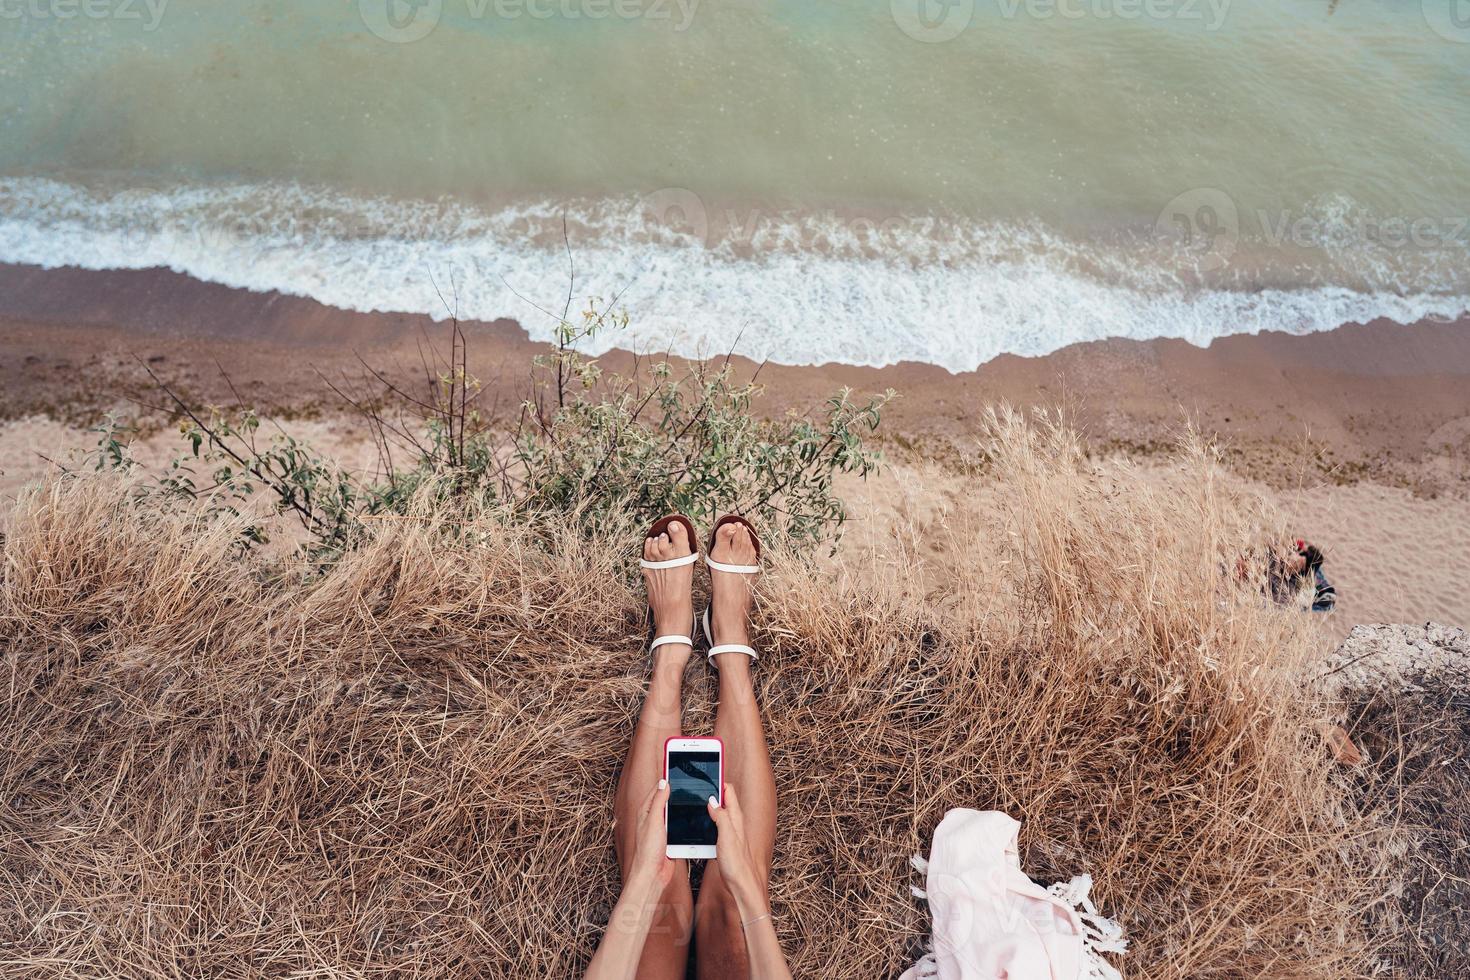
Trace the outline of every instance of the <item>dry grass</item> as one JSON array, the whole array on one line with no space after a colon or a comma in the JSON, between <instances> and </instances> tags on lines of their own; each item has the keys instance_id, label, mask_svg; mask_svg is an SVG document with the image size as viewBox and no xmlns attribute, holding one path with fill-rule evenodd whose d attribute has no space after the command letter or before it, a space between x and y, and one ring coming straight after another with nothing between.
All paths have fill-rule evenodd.
<instances>
[{"instance_id":1,"label":"dry grass","mask_svg":"<svg viewBox=\"0 0 1470 980\"><path fill-rule=\"evenodd\" d=\"M608 543L502 527L485 514L452 539L441 517L385 522L368 545L316 580L237 557L225 529L188 514L152 515L126 503L116 484L84 482L46 487L25 502L5 543L0 626L5 681L0 727L0 972L8 977L359 976L578 976L617 888L609 835L613 785L645 686L640 593L626 582L630 540L611 530ZM1003 808L1024 821L1023 862L1043 882L1090 870L1104 910L1122 919L1135 946L1123 965L1131 977L1352 977L1366 972L1369 943L1359 915L1374 886L1361 844L1374 831L1333 778L1313 724L1331 712L1294 683L1310 648L1301 621L1227 587L1219 569L1258 531L1250 503L1219 492L1199 451L1193 477L1168 494L1121 471L1087 471L1064 434L1000 419L985 477L1005 505L1000 525L963 509L916 533L944 540L959 572L918 562L841 564L821 575L785 558L762 586L759 684L781 796L774 912L798 977L891 978L915 955L928 925L908 863L948 807ZM708 731L714 684L698 657L686 681L688 730Z\"/></svg>"},{"instance_id":2,"label":"dry grass","mask_svg":"<svg viewBox=\"0 0 1470 980\"><path fill-rule=\"evenodd\" d=\"M1357 742L1376 764L1363 772L1363 794L1384 799L1398 820L1411 830L1414 846L1395 855L1402 878L1401 894L1372 913L1376 928L1393 942L1383 952L1391 976L1405 980L1431 980L1470 977L1470 789L1470 696L1463 673L1458 676L1419 676L1407 689L1378 691L1355 705L1348 722Z\"/></svg>"}]
</instances>

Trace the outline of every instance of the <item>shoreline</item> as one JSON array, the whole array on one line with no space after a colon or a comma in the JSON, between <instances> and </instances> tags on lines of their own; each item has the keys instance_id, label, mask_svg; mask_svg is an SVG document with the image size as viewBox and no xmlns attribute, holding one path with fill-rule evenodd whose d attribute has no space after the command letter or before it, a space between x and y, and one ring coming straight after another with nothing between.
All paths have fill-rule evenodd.
<instances>
[{"instance_id":1,"label":"shoreline","mask_svg":"<svg viewBox=\"0 0 1470 980\"><path fill-rule=\"evenodd\" d=\"M1226 470L1301 533L1328 548L1333 575L1351 609L1323 626L1336 639L1356 622L1432 618L1463 624L1470 616L1454 583L1462 580L1470 513L1470 322L1346 325L1326 333L1239 335L1200 348L1178 340L1089 342L1040 357L1003 356L963 375L914 362L890 367L760 365L736 355L730 362L739 376L757 376L765 392L754 407L764 414L819 411L830 394L849 386L857 395L897 389L875 441L890 462L877 477L843 490L852 505L851 541L863 551L881 556L898 540L919 541L978 490L958 462L979 453L987 408L1003 402L1023 408L1063 410L1091 454L1126 459L1165 474L1187 421L1220 447ZM236 290L163 270L98 273L73 269L47 271L0 265L0 496L8 500L73 452L95 448L97 435L86 430L112 410L165 427L163 413L141 411L128 398L149 406L150 371L198 404L249 404L350 469L370 467L373 454L358 425L322 378L352 381L370 364L407 384L424 384L420 340L441 341L448 326L417 315L354 313L301 298ZM471 372L493 393L485 400L506 418L520 406L532 358L546 350L512 320L465 323ZM140 447L143 457L162 463L178 452L177 438L160 430ZM628 372L639 363L625 350L598 358L607 371Z\"/></svg>"},{"instance_id":2,"label":"shoreline","mask_svg":"<svg viewBox=\"0 0 1470 980\"><path fill-rule=\"evenodd\" d=\"M1302 335L1267 333L1219 338L1203 349L1178 339L1088 341L1039 357L1001 355L972 372L952 373L941 366L910 362L879 368L830 363L817 366L761 365L735 354L736 372L757 374L766 391L760 409L770 414L817 409L833 392L847 386L860 395L893 388L903 396L891 405L880 433L893 444L931 457L967 453L980 433L984 406L1003 402L1025 408L1063 408L1093 447L1146 455L1178 434L1186 419L1223 444L1248 475L1279 484L1311 471L1330 481L1364 478L1434 493L1470 487L1470 319L1451 322L1345 324L1332 331ZM99 417L121 392L147 383L146 364L206 401L232 398L217 365L227 365L235 389L267 410L291 414L331 410L320 376L360 375L364 362L421 377L419 341L443 337L448 325L417 314L352 312L309 299L230 288L161 269L104 272L0 265L0 418L39 414L77 421ZM462 323L471 342L470 369L488 386L523 387L531 358L545 349L512 320ZM635 357L621 348L598 358L610 370L629 370Z\"/></svg>"},{"instance_id":3,"label":"shoreline","mask_svg":"<svg viewBox=\"0 0 1470 980\"><path fill-rule=\"evenodd\" d=\"M882 219L863 205L786 211L752 201L735 208L678 186L584 205L551 201L487 212L453 201L376 201L303 185L179 189L176 194L99 197L71 185L19 180L8 190L0 179L0 255L59 272L79 262L91 269L175 270L203 281L309 298L342 309L412 311L439 318L451 305L467 318L518 317L533 337L547 339L571 278L578 296L618 297L633 316L624 344L706 357L740 340L746 352L798 364L834 361L881 368L919 360L966 373L1005 353L1035 356L1110 337L1183 339L1200 345L1233 333L1328 331L1346 322L1464 317L1470 309L1464 257L1456 251L1321 247L1294 239L1276 243L1234 233L1207 256L1157 229L1154 220L1165 200L1116 221L894 216Z\"/></svg>"}]
</instances>

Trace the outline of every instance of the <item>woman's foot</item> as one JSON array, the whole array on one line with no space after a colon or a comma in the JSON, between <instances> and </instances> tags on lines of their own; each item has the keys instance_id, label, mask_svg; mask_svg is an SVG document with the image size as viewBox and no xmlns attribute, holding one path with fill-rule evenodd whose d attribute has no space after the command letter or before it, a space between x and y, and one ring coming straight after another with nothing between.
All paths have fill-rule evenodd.
<instances>
[{"instance_id":1,"label":"woman's foot","mask_svg":"<svg viewBox=\"0 0 1470 980\"><path fill-rule=\"evenodd\" d=\"M692 586L694 563L671 568L643 569L649 604L654 620L655 637L690 635L693 623ZM672 521L663 533L645 538L642 557L648 561L666 561L687 556L693 553L689 532L682 521ZM693 650L684 644L667 644L658 648L655 658L656 666L668 663L682 669Z\"/></svg>"},{"instance_id":2,"label":"woman's foot","mask_svg":"<svg viewBox=\"0 0 1470 980\"><path fill-rule=\"evenodd\" d=\"M711 646L728 644L749 645L749 618L753 600L753 576L719 571L711 568ZM759 554L750 531L742 522L731 522L719 527L708 557L728 565L751 566L758 564ZM719 667L725 662L739 661L748 665L750 660L747 655L739 653L718 654L714 659Z\"/></svg>"}]
</instances>

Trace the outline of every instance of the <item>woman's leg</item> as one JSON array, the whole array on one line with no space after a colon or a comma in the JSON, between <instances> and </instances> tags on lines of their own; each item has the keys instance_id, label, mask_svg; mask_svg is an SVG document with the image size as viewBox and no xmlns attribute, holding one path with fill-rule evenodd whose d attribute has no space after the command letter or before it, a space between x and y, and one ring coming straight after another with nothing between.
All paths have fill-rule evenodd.
<instances>
[{"instance_id":1,"label":"woman's leg","mask_svg":"<svg viewBox=\"0 0 1470 980\"><path fill-rule=\"evenodd\" d=\"M691 650L687 645L664 645L657 650L649 688L615 794L615 844L621 872L626 874L634 855L639 806L663 776L665 739L680 735L682 678ZM666 888L643 951L637 974L638 980L660 980L685 977L693 917L693 901L686 862L680 861L670 885ZM643 570L657 635L688 635L692 624L692 564L677 568ZM679 523L671 525L667 534L645 540L644 558L659 561L693 553L686 529Z\"/></svg>"},{"instance_id":2,"label":"woman's leg","mask_svg":"<svg viewBox=\"0 0 1470 980\"><path fill-rule=\"evenodd\" d=\"M768 879L774 847L776 820L776 790L762 723L754 693L751 660L743 654L723 654L716 658L719 675L719 701L714 732L724 743L725 780L734 786L746 816L747 843L764 879ZM748 977L748 964L740 915L715 861L710 861L702 882L696 910L696 953L700 978ZM749 644L750 582L742 575L712 571L712 625L715 643ZM756 551L747 529L741 524L728 524L721 528L710 556L728 564L756 564Z\"/></svg>"}]
</instances>

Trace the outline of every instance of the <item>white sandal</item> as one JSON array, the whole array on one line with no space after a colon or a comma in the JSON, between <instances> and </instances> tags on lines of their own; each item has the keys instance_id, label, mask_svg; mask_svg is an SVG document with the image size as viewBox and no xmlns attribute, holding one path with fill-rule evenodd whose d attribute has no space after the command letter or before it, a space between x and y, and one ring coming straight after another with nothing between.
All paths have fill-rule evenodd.
<instances>
[{"instance_id":1,"label":"white sandal","mask_svg":"<svg viewBox=\"0 0 1470 980\"><path fill-rule=\"evenodd\" d=\"M712 531L706 553L705 562L712 571L749 576L758 575L764 569L759 565L736 565L717 561L711 557L717 534L721 527L735 522L746 526L755 547L757 563L761 553L761 545L753 525L741 516L728 514L718 520ZM753 647L743 644L716 644L711 622L711 606L707 606L704 612L702 623L705 634L711 644L706 657L711 666L715 666L715 656L728 653L738 653L749 657L753 664L760 658Z\"/></svg>"},{"instance_id":2,"label":"white sandal","mask_svg":"<svg viewBox=\"0 0 1470 980\"><path fill-rule=\"evenodd\" d=\"M672 559L660 561L650 561L640 557L639 562L641 569L664 569L681 567L699 562L698 542L697 533L691 520L683 515L677 514L661 518L649 531L644 539L656 537L665 532L670 525L680 523L684 525L690 541L691 554ZM655 637L651 636L654 626L651 607L649 613L649 627L650 637L649 650L651 658L661 646L679 644L688 646L692 649L694 645L694 636L697 631L697 622L691 622L690 635L667 635Z\"/></svg>"}]
</instances>

